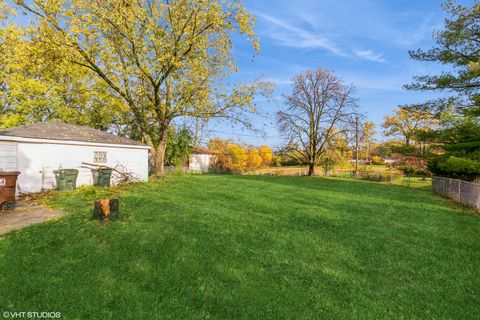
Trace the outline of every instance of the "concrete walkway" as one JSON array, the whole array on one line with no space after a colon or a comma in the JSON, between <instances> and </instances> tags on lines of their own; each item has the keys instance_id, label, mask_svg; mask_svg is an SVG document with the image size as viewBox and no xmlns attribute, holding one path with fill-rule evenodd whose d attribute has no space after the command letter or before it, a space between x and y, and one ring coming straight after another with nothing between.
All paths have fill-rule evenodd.
<instances>
[{"instance_id":1,"label":"concrete walkway","mask_svg":"<svg viewBox=\"0 0 480 320\"><path fill-rule=\"evenodd\" d=\"M43 206L32 204L18 204L17 208L11 212L0 212L0 234L3 234L13 230L18 230L30 225L40 223L59 217L63 215L62 211L57 209L53 209Z\"/></svg>"}]
</instances>

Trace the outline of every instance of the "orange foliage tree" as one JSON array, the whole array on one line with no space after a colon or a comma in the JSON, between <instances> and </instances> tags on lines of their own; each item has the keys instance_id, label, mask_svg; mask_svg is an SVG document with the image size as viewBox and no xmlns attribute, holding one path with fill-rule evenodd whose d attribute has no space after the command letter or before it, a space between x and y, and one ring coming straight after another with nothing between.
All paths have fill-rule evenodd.
<instances>
[{"instance_id":1,"label":"orange foliage tree","mask_svg":"<svg viewBox=\"0 0 480 320\"><path fill-rule=\"evenodd\" d=\"M247 150L243 147L233 143L230 143L229 149L233 164L233 168L231 169L238 170L244 170L248 168L248 157Z\"/></svg>"},{"instance_id":2,"label":"orange foliage tree","mask_svg":"<svg viewBox=\"0 0 480 320\"><path fill-rule=\"evenodd\" d=\"M208 145L208 149L215 155L213 163L213 167L217 170L224 171L230 171L233 167L233 160L231 156L230 157L230 152L229 148L230 142L219 138L214 138L209 141Z\"/></svg>"},{"instance_id":3,"label":"orange foliage tree","mask_svg":"<svg viewBox=\"0 0 480 320\"><path fill-rule=\"evenodd\" d=\"M215 156L213 163L214 169L220 171L236 171L256 169L271 165L273 157L273 152L267 145L260 146L258 149L252 146L247 147L247 148L229 141L218 138L214 138L209 141L208 146L209 149Z\"/></svg>"},{"instance_id":4,"label":"orange foliage tree","mask_svg":"<svg viewBox=\"0 0 480 320\"><path fill-rule=\"evenodd\" d=\"M267 145L263 145L258 148L258 150L259 154L263 161L263 166L271 166L273 158L273 151Z\"/></svg>"},{"instance_id":5,"label":"orange foliage tree","mask_svg":"<svg viewBox=\"0 0 480 320\"><path fill-rule=\"evenodd\" d=\"M254 169L261 168L263 165L263 159L257 149L253 147L250 147L248 150L248 168L250 169Z\"/></svg>"}]
</instances>

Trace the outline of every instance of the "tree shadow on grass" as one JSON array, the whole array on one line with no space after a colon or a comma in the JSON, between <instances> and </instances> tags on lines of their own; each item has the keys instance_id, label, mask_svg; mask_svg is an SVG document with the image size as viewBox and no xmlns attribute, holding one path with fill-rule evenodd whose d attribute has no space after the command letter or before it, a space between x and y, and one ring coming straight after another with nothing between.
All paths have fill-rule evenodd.
<instances>
[{"instance_id":1,"label":"tree shadow on grass","mask_svg":"<svg viewBox=\"0 0 480 320\"><path fill-rule=\"evenodd\" d=\"M2 288L19 287L1 296L0 305L4 302L12 309L41 309L46 305L73 318L116 318L120 315L126 318L147 316L151 312L160 312L164 317L271 318L349 318L353 314L392 317L401 314L408 318L419 317L427 310L432 317L454 316L455 301L445 295L450 294L468 303L475 300L472 290L463 290L469 281L478 281L478 223L457 215L439 215L438 211L455 212L449 208L437 210L441 203L431 199L427 215L419 211L417 201L429 196L401 197L387 209L385 203L395 197L397 190L381 193L387 186L329 179L278 177L265 178L234 176L223 179L219 176L180 177L170 182L132 190L120 196L127 221L103 225L92 222L84 223L88 209L75 208L82 217L31 229L1 242L0 283ZM459 230L457 225L470 225L469 229ZM442 301L442 308L438 308L438 300Z\"/></svg>"},{"instance_id":2,"label":"tree shadow on grass","mask_svg":"<svg viewBox=\"0 0 480 320\"><path fill-rule=\"evenodd\" d=\"M442 211L462 213L471 213L471 211L457 205L433 193L432 190L425 189L411 188L406 186L382 184L377 182L358 180L350 180L331 178L313 177L253 176L237 175L235 179L243 179L251 181L258 181L269 184L277 184L296 189L309 189L319 191L335 192L341 198L353 200L364 200L395 205L400 205L406 207L416 207L423 203L427 204L435 210Z\"/></svg>"}]
</instances>

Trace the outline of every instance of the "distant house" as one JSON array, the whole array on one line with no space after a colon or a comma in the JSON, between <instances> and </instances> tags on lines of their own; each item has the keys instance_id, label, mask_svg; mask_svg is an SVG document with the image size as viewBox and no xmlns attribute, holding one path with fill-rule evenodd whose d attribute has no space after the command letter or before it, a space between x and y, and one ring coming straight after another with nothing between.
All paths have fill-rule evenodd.
<instances>
[{"instance_id":1,"label":"distant house","mask_svg":"<svg viewBox=\"0 0 480 320\"><path fill-rule=\"evenodd\" d=\"M136 141L87 127L61 123L43 122L30 125L26 125L0 131L0 170L17 170L21 172L18 178L17 192L37 192L54 187L56 183L53 170L72 168L79 170L77 185L88 185L93 183L92 175L90 170L82 167L82 162L111 166L121 165L136 176L140 180L144 181L148 180L148 146Z\"/></svg>"},{"instance_id":2,"label":"distant house","mask_svg":"<svg viewBox=\"0 0 480 320\"><path fill-rule=\"evenodd\" d=\"M188 170L194 172L208 172L214 158L214 156L207 148L199 147L194 147L191 152L188 163Z\"/></svg>"}]
</instances>

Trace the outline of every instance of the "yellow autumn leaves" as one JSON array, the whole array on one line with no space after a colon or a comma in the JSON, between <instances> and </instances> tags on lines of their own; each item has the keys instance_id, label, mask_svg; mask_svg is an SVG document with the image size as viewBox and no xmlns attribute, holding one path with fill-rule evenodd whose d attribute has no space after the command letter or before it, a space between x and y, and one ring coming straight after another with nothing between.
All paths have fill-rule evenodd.
<instances>
[{"instance_id":1,"label":"yellow autumn leaves","mask_svg":"<svg viewBox=\"0 0 480 320\"><path fill-rule=\"evenodd\" d=\"M209 141L208 146L210 152L215 155L215 160L213 165L216 170L223 171L230 171L251 170L272 165L273 155L273 151L268 146L264 145L257 148L250 146L242 146L229 141L218 138L214 138Z\"/></svg>"}]
</instances>

